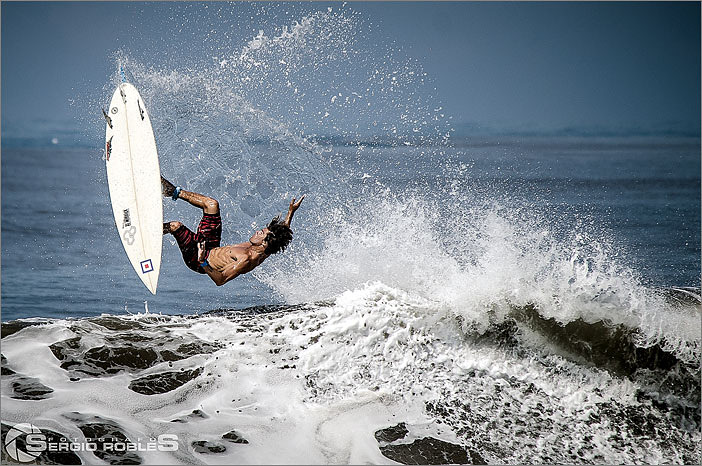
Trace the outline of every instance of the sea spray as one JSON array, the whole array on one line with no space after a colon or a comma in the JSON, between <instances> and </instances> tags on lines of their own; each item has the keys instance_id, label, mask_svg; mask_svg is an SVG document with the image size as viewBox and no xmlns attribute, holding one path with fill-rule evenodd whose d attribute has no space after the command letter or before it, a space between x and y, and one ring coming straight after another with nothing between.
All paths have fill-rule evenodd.
<instances>
[{"instance_id":1,"label":"sea spray","mask_svg":"<svg viewBox=\"0 0 702 466\"><path fill-rule=\"evenodd\" d=\"M510 317L515 307L534 306L544 319L554 319L562 325L578 320L591 323L604 322L612 326L623 325L637 332L637 342L642 348L659 343L689 363L699 357L700 324L694 308L673 311L659 293L642 285L636 272L622 262L607 234L594 225L581 224L566 234L559 233L556 220L517 210L494 202L454 204L452 218L439 216L440 206L426 199L387 192L384 196L354 203L349 212L332 209L313 229L323 237L321 248L291 247L290 253L255 275L281 294L284 300L291 303L329 299L347 290L361 289L367 282L378 282L434 302L442 311L463 318L467 330L482 332Z\"/></svg>"},{"instance_id":2,"label":"sea spray","mask_svg":"<svg viewBox=\"0 0 702 466\"><path fill-rule=\"evenodd\" d=\"M373 157L378 148L372 146L378 141L400 147L423 147L410 158L441 163L450 132L449 117L431 102L430 80L417 61L406 59L389 45L363 42L367 26L350 7L319 9L286 26L268 26L238 48L230 43L211 43L211 60L176 69L143 63L124 52L115 54L115 61L122 64L149 104L164 172L191 189L211 194L221 202L226 227L236 234L267 222L289 196L307 192L311 201L330 205L348 197L342 189L353 177L358 167L339 166L327 140L340 140L354 144L358 153Z\"/></svg>"}]
</instances>

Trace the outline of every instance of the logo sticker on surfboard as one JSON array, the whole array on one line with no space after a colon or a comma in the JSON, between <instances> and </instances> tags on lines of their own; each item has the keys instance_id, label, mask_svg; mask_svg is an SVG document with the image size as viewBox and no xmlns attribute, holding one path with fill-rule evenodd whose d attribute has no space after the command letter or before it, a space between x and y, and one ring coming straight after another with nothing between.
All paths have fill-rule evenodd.
<instances>
[{"instance_id":1,"label":"logo sticker on surfboard","mask_svg":"<svg viewBox=\"0 0 702 466\"><path fill-rule=\"evenodd\" d=\"M124 211L123 209L123 227L121 228L126 228L131 226L131 220L130 213L129 209L125 209Z\"/></svg>"},{"instance_id":2,"label":"logo sticker on surfboard","mask_svg":"<svg viewBox=\"0 0 702 466\"><path fill-rule=\"evenodd\" d=\"M136 228L133 224L131 227L125 230L124 231L122 236L126 243L126 244L131 246L135 241Z\"/></svg>"},{"instance_id":3,"label":"logo sticker on surfboard","mask_svg":"<svg viewBox=\"0 0 702 466\"><path fill-rule=\"evenodd\" d=\"M140 263L142 271L142 273L147 273L153 271L153 267L151 259L146 259L148 260L143 261Z\"/></svg>"}]
</instances>

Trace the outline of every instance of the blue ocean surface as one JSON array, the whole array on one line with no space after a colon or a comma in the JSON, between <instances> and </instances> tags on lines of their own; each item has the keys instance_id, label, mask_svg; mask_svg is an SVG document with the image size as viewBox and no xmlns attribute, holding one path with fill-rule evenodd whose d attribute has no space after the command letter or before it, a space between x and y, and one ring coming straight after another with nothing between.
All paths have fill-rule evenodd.
<instances>
[{"instance_id":1,"label":"blue ocean surface","mask_svg":"<svg viewBox=\"0 0 702 466\"><path fill-rule=\"evenodd\" d=\"M4 148L2 160L2 304L3 320L30 317L79 317L144 311L144 301L152 313L189 314L225 307L240 308L284 302L274 289L246 275L219 289L206 277L193 274L185 266L171 236L164 239L163 268L157 296L152 296L143 286L127 260L114 225L101 148L32 147ZM699 138L606 138L518 137L464 138L447 150L458 164L467 164L463 182L486 200L497 199L544 215L545 227L558 227L580 221L593 223L601 237L595 240L612 242L609 259L626 265L650 287L699 286L700 256L700 179ZM407 153L421 151L417 148L377 147L369 160L362 160L361 172L399 193L423 179L432 185L443 182L439 166L407 166ZM165 199L167 220L182 220L195 231L201 212L184 202ZM310 197L299 214L295 225L307 235L325 236L323 232L308 232L305 223L311 209L323 216L325 209L335 209L336 205L313 205L316 199ZM233 231L225 225L224 243L244 242L253 230ZM354 159L356 147L335 145L331 151L343 162ZM446 205L449 214L464 215L464 205L451 206L449 198ZM270 217L287 208L286 200L281 199ZM349 180L361 186L369 179ZM297 251L309 249L303 244L296 245ZM173 180L187 186L188 179ZM223 213L231 207L223 203ZM268 262L280 261L275 255ZM396 244L400 256L402 244Z\"/></svg>"}]
</instances>

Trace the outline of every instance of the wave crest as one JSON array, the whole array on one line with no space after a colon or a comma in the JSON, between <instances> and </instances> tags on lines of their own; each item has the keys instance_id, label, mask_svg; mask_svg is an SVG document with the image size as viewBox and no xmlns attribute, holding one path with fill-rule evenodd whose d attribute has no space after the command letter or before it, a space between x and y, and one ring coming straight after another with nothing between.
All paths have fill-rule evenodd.
<instances>
[{"instance_id":1,"label":"wave crest","mask_svg":"<svg viewBox=\"0 0 702 466\"><path fill-rule=\"evenodd\" d=\"M636 331L634 337L636 345L643 348L658 345L687 361L699 358L700 329L699 305L683 306L673 305L657 290L644 285L636 272L625 264L626 258L604 231L580 218L571 229L527 209L509 208L496 201L481 203L474 200L453 204L451 217L442 212L447 206L414 196L403 197L386 191L369 201L357 202L347 210L339 209L312 216L316 223L311 229L322 236L319 247L300 249L295 243L288 256L277 260L256 276L273 288L288 302L306 302L333 298L347 290L362 289L368 282L378 282L432 303L432 310L461 317L466 331L483 333L493 326L511 318L515 308L531 307L544 319L550 319L562 326L577 321L627 327Z\"/></svg>"}]
</instances>

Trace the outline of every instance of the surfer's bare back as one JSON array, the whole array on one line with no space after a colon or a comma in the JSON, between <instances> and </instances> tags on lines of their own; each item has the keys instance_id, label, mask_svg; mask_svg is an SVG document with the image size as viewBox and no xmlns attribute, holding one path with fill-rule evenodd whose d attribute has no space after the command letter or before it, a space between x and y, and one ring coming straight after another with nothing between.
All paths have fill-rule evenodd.
<instances>
[{"instance_id":1,"label":"surfer's bare back","mask_svg":"<svg viewBox=\"0 0 702 466\"><path fill-rule=\"evenodd\" d=\"M288 212L284 222L277 216L264 228L254 233L248 242L220 247L222 224L218 201L204 195L183 190L161 177L164 196L184 200L194 206L203 209L203 217L195 234L179 221L164 222L163 229L164 234L170 233L175 237L186 265L198 273L207 274L218 287L242 274L248 273L263 262L268 257L284 250L292 239L293 234L290 225L294 214L304 200L304 194L297 202L294 197L290 203Z\"/></svg>"}]
</instances>

